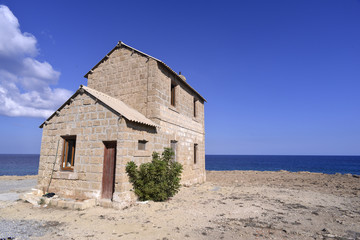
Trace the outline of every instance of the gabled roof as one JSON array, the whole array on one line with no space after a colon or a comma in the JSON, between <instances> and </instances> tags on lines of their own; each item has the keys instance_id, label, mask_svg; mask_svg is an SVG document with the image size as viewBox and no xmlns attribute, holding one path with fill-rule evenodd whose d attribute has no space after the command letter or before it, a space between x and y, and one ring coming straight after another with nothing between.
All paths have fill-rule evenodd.
<instances>
[{"instance_id":1,"label":"gabled roof","mask_svg":"<svg viewBox=\"0 0 360 240\"><path fill-rule=\"evenodd\" d=\"M149 55L138 50L120 41L119 41L117 45L104 57L87 73L83 76L87 79L88 75L92 73L94 69L95 69L104 61L109 57L111 53L117 49L117 48L126 47L148 58L150 58L156 61L161 64L161 65L167 69L177 77L180 82L181 82L197 95L199 98L206 102L206 100L194 89L185 81L173 70L166 64L162 61Z\"/></svg>"},{"instance_id":2,"label":"gabled roof","mask_svg":"<svg viewBox=\"0 0 360 240\"><path fill-rule=\"evenodd\" d=\"M80 93L84 91L88 93L99 101L101 102L130 121L150 126L155 127L157 127L157 125L149 119L134 109L128 106L123 102L121 100L117 99L88 87L81 85L80 85L79 89L56 111L43 123L39 127L42 128L44 124L52 118L59 111L70 101Z\"/></svg>"}]
</instances>

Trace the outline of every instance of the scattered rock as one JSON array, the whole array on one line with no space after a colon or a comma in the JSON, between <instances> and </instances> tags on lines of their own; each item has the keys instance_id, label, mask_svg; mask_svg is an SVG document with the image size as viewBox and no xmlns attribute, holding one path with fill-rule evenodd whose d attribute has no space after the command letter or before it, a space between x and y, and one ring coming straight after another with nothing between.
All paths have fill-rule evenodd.
<instances>
[{"instance_id":1,"label":"scattered rock","mask_svg":"<svg viewBox=\"0 0 360 240\"><path fill-rule=\"evenodd\" d=\"M325 228L320 231L324 234L329 234L330 232Z\"/></svg>"},{"instance_id":2,"label":"scattered rock","mask_svg":"<svg viewBox=\"0 0 360 240\"><path fill-rule=\"evenodd\" d=\"M331 238L336 238L338 237L332 234L323 234L324 237Z\"/></svg>"},{"instance_id":3,"label":"scattered rock","mask_svg":"<svg viewBox=\"0 0 360 240\"><path fill-rule=\"evenodd\" d=\"M305 206L297 203L293 204L286 204L287 207L294 209L309 209Z\"/></svg>"}]
</instances>

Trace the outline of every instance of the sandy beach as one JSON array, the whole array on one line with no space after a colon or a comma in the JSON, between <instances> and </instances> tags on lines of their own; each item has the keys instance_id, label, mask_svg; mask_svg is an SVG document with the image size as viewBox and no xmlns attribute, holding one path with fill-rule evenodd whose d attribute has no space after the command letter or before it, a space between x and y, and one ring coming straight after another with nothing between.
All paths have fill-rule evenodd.
<instances>
[{"instance_id":1,"label":"sandy beach","mask_svg":"<svg viewBox=\"0 0 360 240\"><path fill-rule=\"evenodd\" d=\"M18 239L180 239L360 239L360 177L351 175L331 175L305 172L291 173L285 171L273 172L241 171L207 171L207 180L205 184L188 187L182 187L180 192L169 201L160 203L153 202L139 203L122 210L98 207L80 211L55 208L50 206L44 207L37 207L25 202L14 199L14 194L19 194L34 186L36 182L35 176L17 177L0 177L0 238L11 237ZM12 197L5 198L10 192Z\"/></svg>"}]
</instances>

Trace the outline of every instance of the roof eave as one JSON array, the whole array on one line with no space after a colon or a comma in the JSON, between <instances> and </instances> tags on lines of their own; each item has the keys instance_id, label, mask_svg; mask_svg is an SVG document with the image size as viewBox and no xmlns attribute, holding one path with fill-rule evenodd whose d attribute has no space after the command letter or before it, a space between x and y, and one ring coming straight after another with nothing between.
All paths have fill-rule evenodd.
<instances>
[{"instance_id":1,"label":"roof eave","mask_svg":"<svg viewBox=\"0 0 360 240\"><path fill-rule=\"evenodd\" d=\"M44 124L46 124L46 122L50 120L53 116L55 116L56 113L68 104L70 100L77 96L82 88L80 87L67 101L63 104L49 117L39 126L39 128L43 128ZM80 86L82 86L81 84Z\"/></svg>"},{"instance_id":2,"label":"roof eave","mask_svg":"<svg viewBox=\"0 0 360 240\"><path fill-rule=\"evenodd\" d=\"M120 40L117 45L108 53L89 71L83 76L86 78L88 78L88 75L92 73L95 68L96 68L109 57L111 53L121 46L121 45L122 44Z\"/></svg>"},{"instance_id":3,"label":"roof eave","mask_svg":"<svg viewBox=\"0 0 360 240\"><path fill-rule=\"evenodd\" d=\"M83 85L80 85L79 89L62 105L48 118L39 126L39 128L43 128L43 127L51 118L55 116L58 111L59 111L68 104L69 104L69 101L74 98L82 91L86 92L93 97L98 101L102 103L110 108L129 121L130 121L156 128L159 126L154 123L153 125L147 123L129 119L125 116L124 116L119 112L115 109L95 96L90 92L83 88Z\"/></svg>"}]
</instances>

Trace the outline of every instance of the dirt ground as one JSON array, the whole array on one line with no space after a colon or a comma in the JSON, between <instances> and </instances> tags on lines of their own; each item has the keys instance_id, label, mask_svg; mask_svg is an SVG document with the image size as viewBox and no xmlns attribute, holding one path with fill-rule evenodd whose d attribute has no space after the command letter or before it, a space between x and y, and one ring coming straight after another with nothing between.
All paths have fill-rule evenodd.
<instances>
[{"instance_id":1,"label":"dirt ground","mask_svg":"<svg viewBox=\"0 0 360 240\"><path fill-rule=\"evenodd\" d=\"M119 210L97 207L90 209L78 211L48 207L35 207L28 203L20 201L0 201L0 238L11 237L18 239L179 239L360 239L360 177L351 175L331 175L305 172L291 173L285 171L273 172L241 171L207 171L207 183L190 187L182 187L180 192L171 200L161 203L152 202L135 204L123 210ZM16 179L0 177L0 183L4 181L21 181L21 177Z\"/></svg>"}]
</instances>

